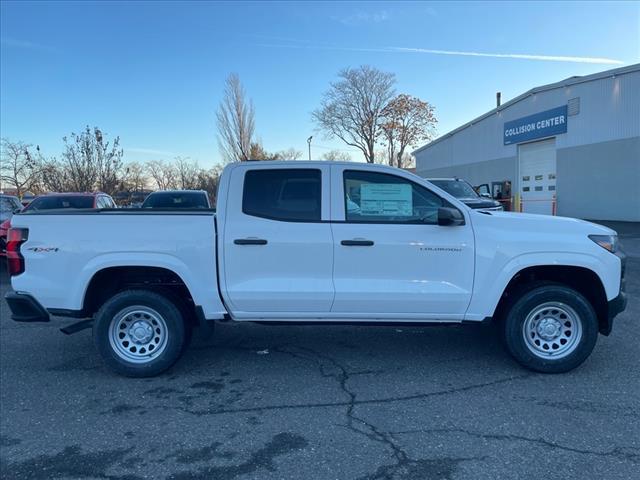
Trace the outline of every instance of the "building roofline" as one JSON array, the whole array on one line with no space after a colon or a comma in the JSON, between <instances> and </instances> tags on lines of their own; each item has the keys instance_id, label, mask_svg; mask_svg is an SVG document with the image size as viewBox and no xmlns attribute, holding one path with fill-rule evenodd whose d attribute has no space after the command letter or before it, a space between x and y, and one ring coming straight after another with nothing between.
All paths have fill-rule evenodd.
<instances>
[{"instance_id":1,"label":"building roofline","mask_svg":"<svg viewBox=\"0 0 640 480\"><path fill-rule=\"evenodd\" d=\"M497 113L502 111L536 93L544 92L564 87L631 73L636 72L640 72L640 63L596 73L584 76L573 76L557 82L533 88L501 105L470 121L441 136L427 144L413 151L412 156L436 144L477 123Z\"/></svg>"}]
</instances>

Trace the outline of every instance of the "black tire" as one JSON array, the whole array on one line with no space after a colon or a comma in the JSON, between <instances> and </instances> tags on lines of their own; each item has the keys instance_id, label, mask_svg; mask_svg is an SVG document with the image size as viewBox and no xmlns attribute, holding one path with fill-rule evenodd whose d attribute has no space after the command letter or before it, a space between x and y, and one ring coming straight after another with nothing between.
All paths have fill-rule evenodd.
<instances>
[{"instance_id":1,"label":"black tire","mask_svg":"<svg viewBox=\"0 0 640 480\"><path fill-rule=\"evenodd\" d=\"M525 287L516 295L510 305L505 310L503 326L504 339L508 350L518 363L531 370L544 373L561 373L570 371L583 363L591 353L596 343L598 334L598 322L596 314L592 306L584 296L575 290L564 285L551 283L539 283Z\"/></svg>"},{"instance_id":2,"label":"black tire","mask_svg":"<svg viewBox=\"0 0 640 480\"><path fill-rule=\"evenodd\" d=\"M150 377L160 374L172 366L182 354L189 337L190 328L186 325L180 308L168 298L158 293L146 290L129 290L118 293L104 303L95 316L93 330L93 338L98 350L104 361L111 369L120 374L131 377ZM137 338L138 331L146 332L150 328L151 340L147 341L148 336ZM134 328L139 323L139 329Z\"/></svg>"}]
</instances>

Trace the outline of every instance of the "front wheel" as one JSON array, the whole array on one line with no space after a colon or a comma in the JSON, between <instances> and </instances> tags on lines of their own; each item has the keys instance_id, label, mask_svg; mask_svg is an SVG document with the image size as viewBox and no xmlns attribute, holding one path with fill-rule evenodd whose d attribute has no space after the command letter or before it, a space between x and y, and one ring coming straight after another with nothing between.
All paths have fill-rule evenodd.
<instances>
[{"instance_id":1,"label":"front wheel","mask_svg":"<svg viewBox=\"0 0 640 480\"><path fill-rule=\"evenodd\" d=\"M572 370L585 361L592 351L596 343L598 332L598 322L594 309L585 297L571 288L556 284L546 284L531 289L521 294L507 311L504 323L504 335L508 350L519 363L532 370L545 373L560 373Z\"/></svg>"},{"instance_id":2,"label":"front wheel","mask_svg":"<svg viewBox=\"0 0 640 480\"><path fill-rule=\"evenodd\" d=\"M96 315L93 330L94 341L105 363L116 372L129 377L147 377L156 375L170 368L180 356L187 339L186 325L180 310L173 302L164 296L154 292L143 290L128 290L117 294L104 303Z\"/></svg>"}]
</instances>

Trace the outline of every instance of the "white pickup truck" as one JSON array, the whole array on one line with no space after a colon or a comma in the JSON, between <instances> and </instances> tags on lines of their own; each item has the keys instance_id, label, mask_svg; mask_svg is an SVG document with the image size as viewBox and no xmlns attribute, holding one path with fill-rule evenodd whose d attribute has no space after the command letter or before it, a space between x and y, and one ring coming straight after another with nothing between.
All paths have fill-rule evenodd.
<instances>
[{"instance_id":1,"label":"white pickup truck","mask_svg":"<svg viewBox=\"0 0 640 480\"><path fill-rule=\"evenodd\" d=\"M624 261L614 230L576 219L474 210L415 174L385 166L334 162L247 162L227 165L220 180L217 211L121 210L44 211L14 215L6 252L14 290L6 296L14 321L50 321L50 315L86 319L63 329L66 334L92 325L95 343L105 362L117 372L134 377L160 374L177 360L187 344L192 326L217 320L228 321L351 323L470 323L494 319L501 327L509 352L524 366L540 372L565 372L581 364L593 350L599 332L608 336L614 316L625 308Z\"/></svg>"}]
</instances>

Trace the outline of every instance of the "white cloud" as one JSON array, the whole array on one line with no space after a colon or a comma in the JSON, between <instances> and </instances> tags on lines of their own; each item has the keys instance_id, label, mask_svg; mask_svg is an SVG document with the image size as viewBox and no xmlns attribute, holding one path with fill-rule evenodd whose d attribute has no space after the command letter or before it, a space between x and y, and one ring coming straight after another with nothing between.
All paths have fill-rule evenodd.
<instances>
[{"instance_id":1,"label":"white cloud","mask_svg":"<svg viewBox=\"0 0 640 480\"><path fill-rule=\"evenodd\" d=\"M335 20L345 25L352 26L364 24L369 24L373 23L375 24L383 22L389 19L389 15L387 11L382 10L377 12L371 12L359 11L353 14L342 17L331 17Z\"/></svg>"},{"instance_id":2,"label":"white cloud","mask_svg":"<svg viewBox=\"0 0 640 480\"><path fill-rule=\"evenodd\" d=\"M476 57L504 58L545 61L583 63L598 64L621 65L625 63L621 60L599 57L566 56L528 54L504 53L491 53L479 52L442 50L418 48L398 47L388 47L388 50L407 53L417 53L443 55L471 56Z\"/></svg>"},{"instance_id":3,"label":"white cloud","mask_svg":"<svg viewBox=\"0 0 640 480\"><path fill-rule=\"evenodd\" d=\"M2 46L23 49L37 50L53 52L57 52L59 50L54 47L40 44L28 41L11 38L0 38L0 43Z\"/></svg>"},{"instance_id":4,"label":"white cloud","mask_svg":"<svg viewBox=\"0 0 640 480\"><path fill-rule=\"evenodd\" d=\"M545 61L579 63L614 65L623 65L626 63L621 60L603 57L573 56L544 55L532 54L510 53L495 53L464 51L459 51L403 47L347 47L331 45L310 44L306 45L302 44L274 44L260 43L255 46L271 48L280 48L303 49L360 52L401 53L413 53L439 55L445 55L498 58L522 60Z\"/></svg>"}]
</instances>

